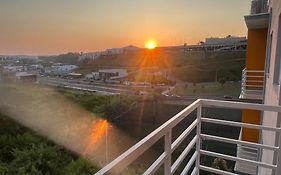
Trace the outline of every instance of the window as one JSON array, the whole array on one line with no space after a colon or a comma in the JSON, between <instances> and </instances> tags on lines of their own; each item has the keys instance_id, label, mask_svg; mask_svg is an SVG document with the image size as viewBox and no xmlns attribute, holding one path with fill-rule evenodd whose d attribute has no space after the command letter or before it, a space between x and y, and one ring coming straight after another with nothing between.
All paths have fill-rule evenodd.
<instances>
[{"instance_id":1,"label":"window","mask_svg":"<svg viewBox=\"0 0 281 175\"><path fill-rule=\"evenodd\" d=\"M272 32L269 37L268 42L267 51L266 56L267 54L266 59L266 69L265 67L267 77L269 76L270 70L270 65L271 51L272 44L273 32Z\"/></svg>"},{"instance_id":2,"label":"window","mask_svg":"<svg viewBox=\"0 0 281 175\"><path fill-rule=\"evenodd\" d=\"M277 38L277 45L276 49L275 62L273 82L275 84L280 84L280 67L281 51L281 17L280 15L279 20Z\"/></svg>"},{"instance_id":3,"label":"window","mask_svg":"<svg viewBox=\"0 0 281 175\"><path fill-rule=\"evenodd\" d=\"M270 67L271 54L272 44L273 32L271 32L272 18L272 8L270 9L269 24L268 35L269 37L267 41L266 59L265 72L267 77L269 77Z\"/></svg>"}]
</instances>

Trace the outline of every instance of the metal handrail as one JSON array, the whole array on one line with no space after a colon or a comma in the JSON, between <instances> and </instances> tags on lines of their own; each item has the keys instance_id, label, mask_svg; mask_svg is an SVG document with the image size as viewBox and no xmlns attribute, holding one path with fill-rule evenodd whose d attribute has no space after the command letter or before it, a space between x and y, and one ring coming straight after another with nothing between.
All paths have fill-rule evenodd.
<instances>
[{"instance_id":1,"label":"metal handrail","mask_svg":"<svg viewBox=\"0 0 281 175\"><path fill-rule=\"evenodd\" d=\"M231 121L214 119L202 117L201 112L203 107L225 108L236 109L247 109L263 111L281 112L281 106L271 106L267 105L237 102L223 101L203 99L199 99L173 117L121 155L96 173L97 175L108 174L117 174L125 168L163 137L165 138L165 142L164 151L144 173L148 175L156 172L164 163L164 171L165 175L170 175L174 173L194 146L196 148L192 156L181 173L185 174L195 165L192 171L192 174L198 174L199 171L202 170L219 174L229 174L233 175L234 173L227 172L204 166L200 164L200 155L206 155L214 157L218 157L237 162L251 164L260 167L268 168L274 170L273 172L279 172L281 167L281 162L277 163L277 165L273 164L269 164L262 162L213 152L202 149L201 141L206 139L219 141L222 142L245 146L250 146L254 148L261 149L270 150L279 155L280 153L280 145L277 146L261 144L244 141L222 137L214 136L205 134L201 134L201 122L213 123L222 125L226 125L243 128L248 128L271 131L277 133L281 132L281 128L235 122ZM186 117L194 111L197 111L197 117L187 129L182 132L178 138L173 142L171 141L172 129L174 127ZM196 127L196 134L173 164L171 164L171 155L176 148Z\"/></svg>"},{"instance_id":2,"label":"metal handrail","mask_svg":"<svg viewBox=\"0 0 281 175\"><path fill-rule=\"evenodd\" d=\"M241 98L260 99L262 98L264 87L264 70L250 70L246 68L242 71L241 91Z\"/></svg>"}]
</instances>

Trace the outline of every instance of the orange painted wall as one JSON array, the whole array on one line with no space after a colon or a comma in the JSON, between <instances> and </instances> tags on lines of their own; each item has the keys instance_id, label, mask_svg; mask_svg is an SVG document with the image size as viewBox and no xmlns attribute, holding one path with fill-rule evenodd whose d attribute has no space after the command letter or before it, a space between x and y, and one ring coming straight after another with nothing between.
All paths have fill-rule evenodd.
<instances>
[{"instance_id":1,"label":"orange painted wall","mask_svg":"<svg viewBox=\"0 0 281 175\"><path fill-rule=\"evenodd\" d=\"M267 34L268 30L267 28L265 29L249 29L248 32L248 43L246 57L246 68L250 70L264 70L265 64L266 53L267 39ZM242 122L247 123L256 124L260 124L261 113L260 111L250 110L243 110L242 113ZM253 129L243 128L242 136L242 140L252 142L259 142L259 130Z\"/></svg>"},{"instance_id":2,"label":"orange painted wall","mask_svg":"<svg viewBox=\"0 0 281 175\"><path fill-rule=\"evenodd\" d=\"M265 64L266 51L267 39L267 34L268 30L267 28L265 29L252 29L248 30L247 52L246 55L246 68L250 70L252 69L257 70L264 70Z\"/></svg>"},{"instance_id":3,"label":"orange painted wall","mask_svg":"<svg viewBox=\"0 0 281 175\"><path fill-rule=\"evenodd\" d=\"M261 111L251 110L243 110L242 113L242 122L245 123L255 124L259 125L260 123ZM242 136L242 140L245 141L253 142L258 143L259 141L259 130L246 128L243 128Z\"/></svg>"}]
</instances>

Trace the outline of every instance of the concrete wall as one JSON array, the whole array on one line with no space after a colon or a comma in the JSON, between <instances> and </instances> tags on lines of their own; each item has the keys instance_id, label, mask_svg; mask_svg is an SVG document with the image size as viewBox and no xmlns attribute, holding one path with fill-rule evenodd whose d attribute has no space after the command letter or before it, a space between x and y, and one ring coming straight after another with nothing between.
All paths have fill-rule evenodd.
<instances>
[{"instance_id":1,"label":"concrete wall","mask_svg":"<svg viewBox=\"0 0 281 175\"><path fill-rule=\"evenodd\" d=\"M273 34L272 41L272 45L269 63L270 63L269 76L268 75L266 79L266 83L265 96L264 103L270 105L280 105L280 85L273 84L273 79L276 55L277 52L281 52L281 50L277 50L278 30L279 23L279 20L281 12L281 1L279 0L271 0L270 2L270 6L272 9L271 28L269 32ZM263 122L262 120L263 125L270 126L276 126L277 124L277 115L279 114L272 112L265 112L263 115ZM262 142L265 144L270 145L274 145L276 141L274 133L266 131L268 132L262 132ZM270 151L265 151L265 149L262 153L262 158L261 158L263 162L272 163L274 160L274 154ZM268 170L261 168L259 172L259 174L270 174L271 172L272 171Z\"/></svg>"}]
</instances>

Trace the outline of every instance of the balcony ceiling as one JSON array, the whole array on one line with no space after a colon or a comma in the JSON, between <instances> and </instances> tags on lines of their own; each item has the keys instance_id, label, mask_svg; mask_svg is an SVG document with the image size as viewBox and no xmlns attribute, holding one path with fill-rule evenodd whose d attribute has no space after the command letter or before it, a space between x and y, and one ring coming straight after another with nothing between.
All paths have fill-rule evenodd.
<instances>
[{"instance_id":1,"label":"balcony ceiling","mask_svg":"<svg viewBox=\"0 0 281 175\"><path fill-rule=\"evenodd\" d=\"M269 13L263 13L259 14L249 15L244 17L245 19L246 24L249 30L250 29L259 29L268 28L269 20Z\"/></svg>"}]
</instances>

